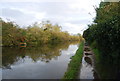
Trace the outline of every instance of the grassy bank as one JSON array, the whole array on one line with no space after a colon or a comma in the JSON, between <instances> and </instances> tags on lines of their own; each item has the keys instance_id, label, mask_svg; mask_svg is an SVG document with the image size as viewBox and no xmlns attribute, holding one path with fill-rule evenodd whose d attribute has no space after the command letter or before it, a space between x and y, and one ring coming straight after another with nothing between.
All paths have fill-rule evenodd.
<instances>
[{"instance_id":1,"label":"grassy bank","mask_svg":"<svg viewBox=\"0 0 120 81\"><path fill-rule=\"evenodd\" d=\"M77 51L76 52L76 53L72 58L69 64L68 63L68 68L64 75L63 79L76 79L78 77L78 73L80 68L80 65L82 60L83 52L84 42L81 42Z\"/></svg>"}]
</instances>

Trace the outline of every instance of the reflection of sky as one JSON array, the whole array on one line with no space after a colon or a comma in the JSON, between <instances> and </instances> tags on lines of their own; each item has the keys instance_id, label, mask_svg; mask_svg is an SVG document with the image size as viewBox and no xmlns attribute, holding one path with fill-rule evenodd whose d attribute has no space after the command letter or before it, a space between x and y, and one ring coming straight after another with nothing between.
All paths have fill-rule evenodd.
<instances>
[{"instance_id":1,"label":"reflection of sky","mask_svg":"<svg viewBox=\"0 0 120 81\"><path fill-rule=\"evenodd\" d=\"M63 77L65 70L66 72L67 66L68 64L70 60L69 60L72 55L75 55L70 53L73 52L77 50L78 49L77 45L71 45L67 48L69 49L63 50L61 50L61 56L59 56L56 58L52 59L47 63L39 60L36 62L35 62L30 58L27 56L23 59L19 59L18 61L11 65L11 69L3 69L3 79L59 79ZM69 55L65 54L67 53L71 54Z\"/></svg>"},{"instance_id":2,"label":"reflection of sky","mask_svg":"<svg viewBox=\"0 0 120 81\"><path fill-rule=\"evenodd\" d=\"M3 0L0 4L0 8L2 8L2 15L0 15L5 21L6 19L6 18L16 22L18 25L22 26L26 26L31 24L37 21L38 22L42 21L43 20L49 20L53 23L55 24L56 23L60 24L62 26L62 30L67 31L70 33L82 33L85 28L86 30L88 24L92 22L94 17L95 17L95 10L93 6L98 6L98 5L100 2L100 0L72 0L68 1L64 0L55 0L50 2L50 0L40 0L40 2L33 2L34 0L31 2L29 2L29 0L26 1L28 2L24 2L27 0L14 0L11 2L10 2L11 0Z\"/></svg>"},{"instance_id":3,"label":"reflection of sky","mask_svg":"<svg viewBox=\"0 0 120 81\"><path fill-rule=\"evenodd\" d=\"M78 47L73 45L70 45L68 49L67 48L67 52L66 50L64 51L65 50L61 51L65 54L70 55L74 55L76 52ZM74 48L73 49L73 47L74 47ZM68 51L69 51L69 52L68 53Z\"/></svg>"},{"instance_id":4,"label":"reflection of sky","mask_svg":"<svg viewBox=\"0 0 120 81\"><path fill-rule=\"evenodd\" d=\"M2 80L2 69L0 67L0 81Z\"/></svg>"},{"instance_id":5,"label":"reflection of sky","mask_svg":"<svg viewBox=\"0 0 120 81\"><path fill-rule=\"evenodd\" d=\"M94 75L93 71L93 67L84 60L84 57L82 60L82 64L80 72L80 79L94 79L93 73Z\"/></svg>"}]
</instances>

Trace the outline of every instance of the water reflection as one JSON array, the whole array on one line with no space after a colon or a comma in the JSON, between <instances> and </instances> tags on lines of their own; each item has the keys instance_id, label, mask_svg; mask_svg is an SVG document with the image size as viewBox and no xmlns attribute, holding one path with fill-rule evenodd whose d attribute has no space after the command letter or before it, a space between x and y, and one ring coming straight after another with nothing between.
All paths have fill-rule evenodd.
<instances>
[{"instance_id":1,"label":"water reflection","mask_svg":"<svg viewBox=\"0 0 120 81\"><path fill-rule=\"evenodd\" d=\"M94 74L93 76L94 72L94 68L93 68L91 59L88 57L83 57L82 62L80 73L80 79L94 79Z\"/></svg>"},{"instance_id":2,"label":"water reflection","mask_svg":"<svg viewBox=\"0 0 120 81\"><path fill-rule=\"evenodd\" d=\"M82 60L82 62L80 70L79 79L89 79L90 81L94 81L95 79L99 79L99 77L96 71L94 61L94 55L91 50L88 46L85 46L84 48L84 52Z\"/></svg>"},{"instance_id":3,"label":"water reflection","mask_svg":"<svg viewBox=\"0 0 120 81\"><path fill-rule=\"evenodd\" d=\"M88 57L84 57L84 60L89 64L92 66L92 60Z\"/></svg>"},{"instance_id":4,"label":"water reflection","mask_svg":"<svg viewBox=\"0 0 120 81\"><path fill-rule=\"evenodd\" d=\"M37 47L33 47L19 48L14 48L16 47L11 48L3 47L2 61L3 65L2 64L3 72L3 78L10 79L41 79L58 78L62 78L63 75L67 68L68 62L70 61L70 57L74 55L78 47L77 46L78 42L74 42L72 43L68 42L63 44L49 45L45 45ZM71 44L73 45L70 45Z\"/></svg>"}]
</instances>

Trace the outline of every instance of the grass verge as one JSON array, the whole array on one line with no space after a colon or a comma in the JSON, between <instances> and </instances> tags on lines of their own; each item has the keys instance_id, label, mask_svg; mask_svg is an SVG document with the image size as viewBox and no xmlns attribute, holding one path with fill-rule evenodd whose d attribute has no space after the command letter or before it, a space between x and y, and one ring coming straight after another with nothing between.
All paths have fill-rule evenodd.
<instances>
[{"instance_id":1,"label":"grass verge","mask_svg":"<svg viewBox=\"0 0 120 81\"><path fill-rule=\"evenodd\" d=\"M78 75L80 69L80 65L82 61L83 52L84 42L81 42L77 51L76 50L76 54L71 58L70 64L69 62L67 70L65 73L63 79L75 79L79 76Z\"/></svg>"}]
</instances>

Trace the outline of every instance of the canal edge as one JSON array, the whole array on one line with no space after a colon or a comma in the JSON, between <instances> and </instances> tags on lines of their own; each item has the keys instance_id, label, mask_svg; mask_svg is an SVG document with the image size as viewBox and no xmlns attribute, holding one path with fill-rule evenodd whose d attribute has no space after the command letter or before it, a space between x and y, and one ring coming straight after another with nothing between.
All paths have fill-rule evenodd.
<instances>
[{"instance_id":1,"label":"canal edge","mask_svg":"<svg viewBox=\"0 0 120 81\"><path fill-rule=\"evenodd\" d=\"M79 70L81 65L83 54L84 49L83 51L84 47L84 41L82 41L79 46L79 47L76 52L74 56L73 55L70 62L69 62L67 70L64 75L62 79L77 79L79 74Z\"/></svg>"}]
</instances>

